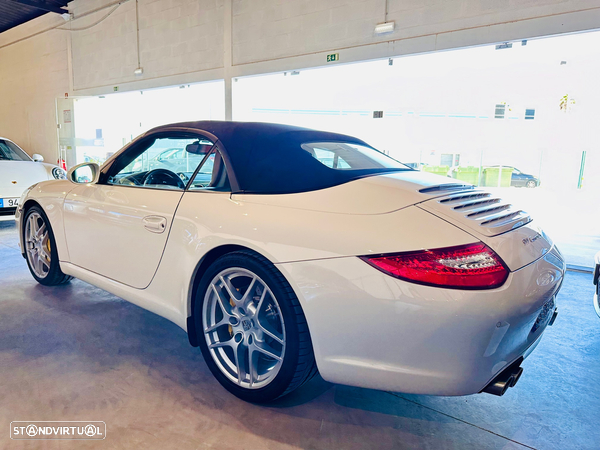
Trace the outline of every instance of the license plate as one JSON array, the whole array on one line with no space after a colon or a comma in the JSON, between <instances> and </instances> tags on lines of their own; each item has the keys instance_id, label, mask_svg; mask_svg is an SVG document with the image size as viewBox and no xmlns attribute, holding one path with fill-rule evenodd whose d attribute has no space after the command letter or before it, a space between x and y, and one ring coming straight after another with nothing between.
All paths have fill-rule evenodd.
<instances>
[{"instance_id":1,"label":"license plate","mask_svg":"<svg viewBox=\"0 0 600 450\"><path fill-rule=\"evenodd\" d=\"M3 198L5 199L0 198L0 208L8 208L17 207L18 205L19 198Z\"/></svg>"},{"instance_id":2,"label":"license plate","mask_svg":"<svg viewBox=\"0 0 600 450\"><path fill-rule=\"evenodd\" d=\"M548 321L550 320L555 309L555 301L553 296L550 300L546 302L542 308L542 310L539 314L531 330L531 334L532 333L536 332L541 326L545 326Z\"/></svg>"}]
</instances>

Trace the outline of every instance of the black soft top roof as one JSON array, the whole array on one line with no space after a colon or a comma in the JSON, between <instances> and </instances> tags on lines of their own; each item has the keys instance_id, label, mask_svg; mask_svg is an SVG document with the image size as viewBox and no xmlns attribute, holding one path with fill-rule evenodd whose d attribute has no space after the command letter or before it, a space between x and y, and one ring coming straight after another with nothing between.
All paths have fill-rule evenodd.
<instances>
[{"instance_id":1,"label":"black soft top roof","mask_svg":"<svg viewBox=\"0 0 600 450\"><path fill-rule=\"evenodd\" d=\"M399 169L379 169L339 170L330 168L322 164L309 153L301 148L301 144L313 142L339 142L369 146L359 139L345 135L280 124L248 122L199 121L173 124L152 129L150 133L176 128L190 128L209 132L217 138L224 152L224 157L229 171L233 172L236 183L231 183L235 192L269 194L296 193L317 190L345 183L364 176L393 171Z\"/></svg>"}]
</instances>

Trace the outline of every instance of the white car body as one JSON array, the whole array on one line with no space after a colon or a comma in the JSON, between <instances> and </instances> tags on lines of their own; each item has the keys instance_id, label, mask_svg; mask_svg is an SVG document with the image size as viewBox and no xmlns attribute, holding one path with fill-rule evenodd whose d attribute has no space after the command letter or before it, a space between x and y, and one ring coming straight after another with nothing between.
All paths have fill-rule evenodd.
<instances>
[{"instance_id":1,"label":"white car body","mask_svg":"<svg viewBox=\"0 0 600 450\"><path fill-rule=\"evenodd\" d=\"M14 220L14 214L18 200L26 189L33 184L43 181L51 180L55 179L53 171L57 166L36 161L31 158L21 149L24 156L29 159L25 161L7 160L0 159L0 196L3 205L0 209L0 221ZM0 141L7 141L19 148L14 142L6 138L0 137ZM62 169L58 169L63 173Z\"/></svg>"},{"instance_id":2,"label":"white car body","mask_svg":"<svg viewBox=\"0 0 600 450\"><path fill-rule=\"evenodd\" d=\"M170 320L188 332L188 319L192 314L193 283L203 260L211 251L232 246L250 249L273 262L297 295L307 320L318 370L325 380L336 383L410 393L444 395L466 395L480 392L506 367L533 351L551 317L532 331L544 307L548 307L560 287L565 269L564 260L550 239L525 214L512 208L516 220L498 227L482 225L483 218L472 219L446 204L448 199L480 193L470 189L446 190L453 179L412 171L366 177L328 188L302 193L266 195L205 191L148 190L115 185L81 184L59 180L40 183L24 195L22 207L36 203L42 207L53 227L62 272L101 288ZM356 256L457 246L475 242L484 242L502 258L510 272L504 285L490 290L459 290L421 285L391 277ZM161 234L144 231L143 220L150 216L167 217L166 232Z\"/></svg>"},{"instance_id":3,"label":"white car body","mask_svg":"<svg viewBox=\"0 0 600 450\"><path fill-rule=\"evenodd\" d=\"M593 279L595 287L595 290L593 302L596 313L600 318L600 284L599 280L600 276L600 251L595 256L595 265Z\"/></svg>"}]
</instances>

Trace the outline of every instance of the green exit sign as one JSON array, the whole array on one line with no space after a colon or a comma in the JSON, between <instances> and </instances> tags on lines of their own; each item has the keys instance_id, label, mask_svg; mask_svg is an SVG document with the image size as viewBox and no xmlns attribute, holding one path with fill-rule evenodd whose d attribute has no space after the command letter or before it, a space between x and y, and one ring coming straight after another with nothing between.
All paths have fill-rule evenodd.
<instances>
[{"instance_id":1,"label":"green exit sign","mask_svg":"<svg viewBox=\"0 0 600 450\"><path fill-rule=\"evenodd\" d=\"M330 62L339 61L339 54L335 53L333 54L331 54L327 55L327 62Z\"/></svg>"}]
</instances>

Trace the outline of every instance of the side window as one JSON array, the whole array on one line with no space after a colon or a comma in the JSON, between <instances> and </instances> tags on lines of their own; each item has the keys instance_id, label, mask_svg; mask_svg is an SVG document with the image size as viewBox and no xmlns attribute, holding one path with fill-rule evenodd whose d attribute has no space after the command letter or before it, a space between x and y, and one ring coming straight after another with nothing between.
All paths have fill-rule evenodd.
<instances>
[{"instance_id":1,"label":"side window","mask_svg":"<svg viewBox=\"0 0 600 450\"><path fill-rule=\"evenodd\" d=\"M190 186L189 190L205 190L230 191L230 185L225 164L220 152L218 150L214 150L208 157L199 169Z\"/></svg>"},{"instance_id":2,"label":"side window","mask_svg":"<svg viewBox=\"0 0 600 450\"><path fill-rule=\"evenodd\" d=\"M350 168L350 165L341 157L332 151L318 148L314 148L315 158L328 167L332 168L345 169Z\"/></svg>"},{"instance_id":3,"label":"side window","mask_svg":"<svg viewBox=\"0 0 600 450\"><path fill-rule=\"evenodd\" d=\"M372 148L362 145L344 142L318 142L301 144L301 148L322 164L330 169L339 170L386 169L388 168L406 170L407 166Z\"/></svg>"},{"instance_id":4,"label":"side window","mask_svg":"<svg viewBox=\"0 0 600 450\"><path fill-rule=\"evenodd\" d=\"M108 184L147 187L161 189L168 189L183 190L198 166L203 160L214 144L206 139L194 137L176 138L167 137L154 139L132 153L123 155L115 164L108 179Z\"/></svg>"}]
</instances>

